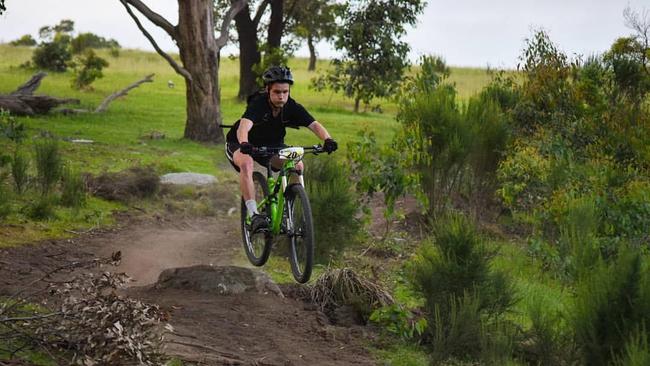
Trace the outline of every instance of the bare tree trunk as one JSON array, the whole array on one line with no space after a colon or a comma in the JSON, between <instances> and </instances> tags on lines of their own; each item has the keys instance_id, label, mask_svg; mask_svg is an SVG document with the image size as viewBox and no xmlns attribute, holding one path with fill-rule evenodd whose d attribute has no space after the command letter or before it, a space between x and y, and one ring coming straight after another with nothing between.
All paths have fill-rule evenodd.
<instances>
[{"instance_id":1,"label":"bare tree trunk","mask_svg":"<svg viewBox=\"0 0 650 366\"><path fill-rule=\"evenodd\" d=\"M239 40L240 58L240 74L238 98L243 101L250 95L257 91L258 87L255 75L253 71L253 66L261 61L261 55L258 46L257 24L251 19L249 6L245 6L238 14L235 18L235 22Z\"/></svg>"},{"instance_id":2,"label":"bare tree trunk","mask_svg":"<svg viewBox=\"0 0 650 366\"><path fill-rule=\"evenodd\" d=\"M317 61L315 48L312 35L310 34L307 39L308 48L310 53L308 69L308 71L315 71L316 67L316 61Z\"/></svg>"},{"instance_id":3,"label":"bare tree trunk","mask_svg":"<svg viewBox=\"0 0 650 366\"><path fill-rule=\"evenodd\" d=\"M356 113L358 113L359 112L360 98L355 98L354 111Z\"/></svg>"},{"instance_id":4,"label":"bare tree trunk","mask_svg":"<svg viewBox=\"0 0 650 366\"><path fill-rule=\"evenodd\" d=\"M284 26L283 19L284 0L272 0L270 4L271 6L271 14L269 26L267 36L267 42L269 49L277 48L281 47L281 40Z\"/></svg>"},{"instance_id":5,"label":"bare tree trunk","mask_svg":"<svg viewBox=\"0 0 650 366\"><path fill-rule=\"evenodd\" d=\"M248 0L232 0L231 6L224 15L220 30L220 37L215 39L214 10L212 0L178 0L179 10L179 22L176 27L160 15L151 10L140 0L119 0L145 37L150 41L154 48L172 67L179 74L183 76L186 82L187 119L185 128L184 137L197 141L208 141L219 142L223 141L223 134L219 127L222 119L220 105L220 91L218 81L218 74L219 64L218 55L221 48L228 42L228 28L233 19L242 8L247 4ZM183 66L179 65L173 58L162 50L134 13L131 7L135 8L150 21L163 30L177 43Z\"/></svg>"},{"instance_id":6,"label":"bare tree trunk","mask_svg":"<svg viewBox=\"0 0 650 366\"><path fill-rule=\"evenodd\" d=\"M179 9L178 37L177 41L183 66L191 74L191 79L186 78L187 121L185 126L184 137L196 141L204 141L221 142L225 139L219 126L222 119L220 105L220 89L217 76L219 66L217 58L218 51L214 34L214 26L211 0L195 0L191 1L178 1Z\"/></svg>"}]
</instances>

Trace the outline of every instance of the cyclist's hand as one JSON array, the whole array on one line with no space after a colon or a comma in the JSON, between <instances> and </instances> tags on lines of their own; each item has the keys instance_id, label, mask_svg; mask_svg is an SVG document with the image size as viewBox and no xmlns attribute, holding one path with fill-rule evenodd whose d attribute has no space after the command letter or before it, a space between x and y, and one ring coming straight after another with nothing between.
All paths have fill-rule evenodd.
<instances>
[{"instance_id":1,"label":"cyclist's hand","mask_svg":"<svg viewBox=\"0 0 650 366\"><path fill-rule=\"evenodd\" d=\"M248 155L252 154L253 150L253 145L248 142L242 142L240 145L240 151L242 154L246 154Z\"/></svg>"},{"instance_id":2,"label":"cyclist's hand","mask_svg":"<svg viewBox=\"0 0 650 366\"><path fill-rule=\"evenodd\" d=\"M333 139L331 138L329 138L324 141L323 150L329 154L337 150L338 146L337 142Z\"/></svg>"}]
</instances>

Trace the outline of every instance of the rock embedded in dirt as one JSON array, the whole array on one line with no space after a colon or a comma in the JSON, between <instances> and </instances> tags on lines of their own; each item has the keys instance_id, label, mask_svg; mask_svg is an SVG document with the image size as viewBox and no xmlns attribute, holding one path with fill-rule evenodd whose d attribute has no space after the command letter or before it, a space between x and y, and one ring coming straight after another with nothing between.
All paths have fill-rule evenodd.
<instances>
[{"instance_id":1,"label":"rock embedded in dirt","mask_svg":"<svg viewBox=\"0 0 650 366\"><path fill-rule=\"evenodd\" d=\"M160 177L161 184L182 185L201 186L205 186L217 183L217 179L213 176L208 174L203 174L186 172L184 173L172 173L166 174Z\"/></svg>"},{"instance_id":2,"label":"rock embedded in dirt","mask_svg":"<svg viewBox=\"0 0 650 366\"><path fill-rule=\"evenodd\" d=\"M203 292L216 293L222 295L230 295L239 294L247 292L255 292L263 294L272 293L280 297L284 297L283 293L277 285L263 272L259 270L234 266L218 266L198 265L189 267L167 269L161 273L155 286L158 289L182 289Z\"/></svg>"}]
</instances>

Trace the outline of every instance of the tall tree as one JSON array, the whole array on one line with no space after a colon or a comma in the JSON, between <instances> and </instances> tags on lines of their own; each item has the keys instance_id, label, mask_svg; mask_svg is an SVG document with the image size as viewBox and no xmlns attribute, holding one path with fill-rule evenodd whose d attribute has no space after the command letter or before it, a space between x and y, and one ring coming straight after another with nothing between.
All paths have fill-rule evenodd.
<instances>
[{"instance_id":1,"label":"tall tree","mask_svg":"<svg viewBox=\"0 0 650 366\"><path fill-rule=\"evenodd\" d=\"M282 37L285 27L283 14L285 0L261 0L256 7L252 6L247 6L235 16L235 21L239 44L240 52L240 79L238 97L243 100L253 93L257 91L259 87L257 80L258 75L256 71L263 62L262 53L265 56L281 54ZM271 11L266 30L266 42L261 45L259 32L262 30L262 19L269 6ZM252 9L255 8L255 13L252 17Z\"/></svg>"},{"instance_id":2,"label":"tall tree","mask_svg":"<svg viewBox=\"0 0 650 366\"><path fill-rule=\"evenodd\" d=\"M354 98L355 104L354 111L358 112L360 101L367 105L375 97L385 97L393 94L399 85L405 69L409 65L407 56L410 49L408 44L400 39L406 34L405 25L414 25L425 4L424 0L360 0L348 5L341 12L342 22L337 35L336 48L344 52L341 58L332 60L334 67L326 74L313 81L317 88L329 87L336 91L343 91L346 96Z\"/></svg>"},{"instance_id":3,"label":"tall tree","mask_svg":"<svg viewBox=\"0 0 650 366\"><path fill-rule=\"evenodd\" d=\"M342 5L338 4L332 0L287 0L286 9L286 33L291 34L297 39L306 41L310 54L308 70L313 72L316 68L317 56L315 44L324 39L331 39L335 36L337 28L336 21L336 12Z\"/></svg>"},{"instance_id":4,"label":"tall tree","mask_svg":"<svg viewBox=\"0 0 650 366\"><path fill-rule=\"evenodd\" d=\"M0 15L1 15L6 11L5 0L0 0Z\"/></svg>"},{"instance_id":5,"label":"tall tree","mask_svg":"<svg viewBox=\"0 0 650 366\"><path fill-rule=\"evenodd\" d=\"M163 17L149 8L141 0L119 0L133 19L140 30L151 43L155 49L172 67L179 74L184 77L186 85L186 107L187 117L184 134L185 138L197 141L206 141L219 142L223 141L223 134L219 127L222 120L220 101L220 88L218 80L219 60L219 52L227 43L229 25L238 12L247 4L247 0L237 0L232 2L229 8L224 14L218 40L215 35L213 4L212 0L178 0L179 12L178 25L173 25ZM162 29L175 41L178 46L182 65L178 64L172 57L161 49L134 13L132 8L136 9L151 22Z\"/></svg>"}]
</instances>

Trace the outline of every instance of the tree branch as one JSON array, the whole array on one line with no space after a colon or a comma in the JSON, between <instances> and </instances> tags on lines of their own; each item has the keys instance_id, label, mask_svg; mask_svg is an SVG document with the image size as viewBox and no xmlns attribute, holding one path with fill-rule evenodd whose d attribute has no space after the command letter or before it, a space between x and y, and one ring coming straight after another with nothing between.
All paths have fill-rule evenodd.
<instances>
[{"instance_id":1,"label":"tree branch","mask_svg":"<svg viewBox=\"0 0 650 366\"><path fill-rule=\"evenodd\" d=\"M155 74L150 74L144 78L130 85L123 89L108 96L94 112L95 113L99 113L103 112L107 110L109 104L114 100L119 97L127 95L129 91L137 87L143 83L148 82L153 82L152 78Z\"/></svg>"},{"instance_id":2,"label":"tree branch","mask_svg":"<svg viewBox=\"0 0 650 366\"><path fill-rule=\"evenodd\" d=\"M253 22L256 28L258 26L262 16L270 2L270 0L264 0L259 6L253 19Z\"/></svg>"},{"instance_id":3,"label":"tree branch","mask_svg":"<svg viewBox=\"0 0 650 366\"><path fill-rule=\"evenodd\" d=\"M231 23L234 18L244 7L247 4L248 0L237 0L228 10L220 28L220 37L216 40L217 52L227 44L229 33L228 29Z\"/></svg>"},{"instance_id":4,"label":"tree branch","mask_svg":"<svg viewBox=\"0 0 650 366\"><path fill-rule=\"evenodd\" d=\"M128 13L133 19L140 30L150 42L159 55L161 55L172 67L177 73L181 75L190 82L192 82L192 78L190 74L186 69L181 66L169 55L160 48L152 37L143 26L135 14L133 13L128 4L127 1L130 3L137 0L120 0L126 9Z\"/></svg>"},{"instance_id":5,"label":"tree branch","mask_svg":"<svg viewBox=\"0 0 650 366\"><path fill-rule=\"evenodd\" d=\"M122 3L126 2L134 7L148 19L153 23L163 29L176 41L178 36L176 27L170 23L163 17L149 8L143 3L139 0L120 0Z\"/></svg>"}]
</instances>

